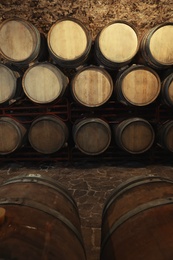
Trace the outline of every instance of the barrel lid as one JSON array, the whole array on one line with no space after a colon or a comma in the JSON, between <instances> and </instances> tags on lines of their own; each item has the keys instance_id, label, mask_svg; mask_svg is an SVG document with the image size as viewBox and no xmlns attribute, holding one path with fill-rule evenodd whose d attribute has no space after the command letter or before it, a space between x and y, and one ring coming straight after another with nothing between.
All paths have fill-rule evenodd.
<instances>
[{"instance_id":1,"label":"barrel lid","mask_svg":"<svg viewBox=\"0 0 173 260\"><path fill-rule=\"evenodd\" d=\"M0 154L7 154L11 153L16 150L19 146L21 142L22 135L20 129L17 124L15 120L11 118L5 117L1 117L0 120L0 140L1 138L0 147Z\"/></svg>"},{"instance_id":2,"label":"barrel lid","mask_svg":"<svg viewBox=\"0 0 173 260\"><path fill-rule=\"evenodd\" d=\"M28 98L34 102L39 103L49 103L60 97L62 91L64 86L64 77L62 73L57 67L50 63L37 63L27 69L23 77L22 82L23 89Z\"/></svg>"},{"instance_id":3,"label":"barrel lid","mask_svg":"<svg viewBox=\"0 0 173 260\"><path fill-rule=\"evenodd\" d=\"M170 84L169 83L168 91L168 95L173 105L173 78ZM173 74L172 75L173 77Z\"/></svg>"},{"instance_id":4,"label":"barrel lid","mask_svg":"<svg viewBox=\"0 0 173 260\"><path fill-rule=\"evenodd\" d=\"M173 23L171 24L164 24L157 27L152 31L152 35L149 38L149 49L151 54L157 62L163 65L172 65L173 63Z\"/></svg>"},{"instance_id":5,"label":"barrel lid","mask_svg":"<svg viewBox=\"0 0 173 260\"><path fill-rule=\"evenodd\" d=\"M128 119L123 121L119 124L121 125L122 123L120 142L123 148L127 151L131 153L142 153L148 150L153 144L155 136L154 131L152 127L149 122L143 119L139 118L131 118L133 119Z\"/></svg>"},{"instance_id":6,"label":"barrel lid","mask_svg":"<svg viewBox=\"0 0 173 260\"><path fill-rule=\"evenodd\" d=\"M138 37L136 32L131 26L126 23L121 21L117 21L107 26L100 32L99 39L99 47L104 57L113 62L120 63L122 63L132 59L137 52L138 50Z\"/></svg>"},{"instance_id":7,"label":"barrel lid","mask_svg":"<svg viewBox=\"0 0 173 260\"><path fill-rule=\"evenodd\" d=\"M110 145L111 139L111 131L109 125L103 120L99 118L88 118L80 121L75 125L73 127L73 135L75 143L78 149L82 152L89 155L95 155L103 153L108 147Z\"/></svg>"},{"instance_id":8,"label":"barrel lid","mask_svg":"<svg viewBox=\"0 0 173 260\"><path fill-rule=\"evenodd\" d=\"M64 60L75 60L85 53L88 43L85 27L76 19L61 19L63 20L59 20L54 24L52 26L48 33L48 45L49 49L56 57L61 59Z\"/></svg>"},{"instance_id":9,"label":"barrel lid","mask_svg":"<svg viewBox=\"0 0 173 260\"><path fill-rule=\"evenodd\" d=\"M132 66L124 72L120 78L120 83L122 90L123 95L124 97L130 104L138 106L144 106L149 104L153 102L158 96L160 92L161 88L161 84L160 79L156 72L150 68L145 66L139 66Z\"/></svg>"},{"instance_id":10,"label":"barrel lid","mask_svg":"<svg viewBox=\"0 0 173 260\"><path fill-rule=\"evenodd\" d=\"M65 123L56 117L54 116L48 115L46 116L42 116L34 120L32 124L31 125L28 136L31 146L37 151L44 154L49 154L57 152L63 146L66 141L68 133L67 127L66 127Z\"/></svg>"},{"instance_id":11,"label":"barrel lid","mask_svg":"<svg viewBox=\"0 0 173 260\"><path fill-rule=\"evenodd\" d=\"M167 149L171 152L173 152L173 120L170 120L168 121L162 126L164 130L163 134L162 132L162 137L164 141L164 145L166 148Z\"/></svg>"},{"instance_id":12,"label":"barrel lid","mask_svg":"<svg viewBox=\"0 0 173 260\"><path fill-rule=\"evenodd\" d=\"M7 101L14 96L16 89L16 85L17 81L15 76L11 69L10 69L6 66L2 64L0 64L0 91L1 89L0 96L0 103L3 103Z\"/></svg>"},{"instance_id":13,"label":"barrel lid","mask_svg":"<svg viewBox=\"0 0 173 260\"><path fill-rule=\"evenodd\" d=\"M113 91L113 83L111 78L109 74L104 70L100 68L94 67L88 67L77 73L74 78L72 82L72 89L73 93L72 93L77 101L83 105L89 107L97 107L105 103L110 97Z\"/></svg>"},{"instance_id":14,"label":"barrel lid","mask_svg":"<svg viewBox=\"0 0 173 260\"><path fill-rule=\"evenodd\" d=\"M22 19L16 18L12 19L9 19L4 21L0 26L0 49L2 56L8 60L15 62L29 62L34 59L38 52L40 45L40 36L36 29L33 25L26 21Z\"/></svg>"}]
</instances>

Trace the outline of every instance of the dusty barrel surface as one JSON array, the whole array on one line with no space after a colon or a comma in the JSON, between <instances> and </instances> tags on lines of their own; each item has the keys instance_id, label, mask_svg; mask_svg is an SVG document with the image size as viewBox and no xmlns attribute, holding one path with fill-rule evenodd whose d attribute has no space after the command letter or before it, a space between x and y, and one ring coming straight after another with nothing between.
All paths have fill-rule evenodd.
<instances>
[{"instance_id":1,"label":"dusty barrel surface","mask_svg":"<svg viewBox=\"0 0 173 260\"><path fill-rule=\"evenodd\" d=\"M140 44L140 53L142 57L148 65L156 69L163 69L173 65L173 44L172 46L173 38L173 23L169 22L167 23L163 23L158 25L154 27L149 30L144 34Z\"/></svg>"},{"instance_id":2,"label":"dusty barrel surface","mask_svg":"<svg viewBox=\"0 0 173 260\"><path fill-rule=\"evenodd\" d=\"M97 36L95 40L95 53L98 63L110 69L121 67L131 62L131 61L137 53L139 45L138 39L138 35L136 29L130 24L124 21L116 21L114 22L109 24L102 29Z\"/></svg>"},{"instance_id":3,"label":"dusty barrel surface","mask_svg":"<svg viewBox=\"0 0 173 260\"><path fill-rule=\"evenodd\" d=\"M15 70L15 68L6 64L4 64L0 63L0 91L0 104L10 104L14 102L16 100L23 96L21 82L22 74L18 72L20 71Z\"/></svg>"},{"instance_id":4,"label":"dusty barrel surface","mask_svg":"<svg viewBox=\"0 0 173 260\"><path fill-rule=\"evenodd\" d=\"M66 123L56 116L52 115L47 115L43 116L40 116L33 121L29 129L28 136L29 141L32 147L37 151L44 154L49 154L54 153L58 151L64 146L68 139L69 132Z\"/></svg>"},{"instance_id":5,"label":"dusty barrel surface","mask_svg":"<svg viewBox=\"0 0 173 260\"><path fill-rule=\"evenodd\" d=\"M30 259L60 259L65 260L69 259L78 260L82 260L86 259L81 231L80 220L76 203L68 191L64 187L54 180L37 174L24 175L26 176L19 176L3 182L0 187L0 197L1 195L0 205L5 211L5 219L0 226L0 257L4 259L17 259L21 260L26 259L26 255Z\"/></svg>"},{"instance_id":6,"label":"dusty barrel surface","mask_svg":"<svg viewBox=\"0 0 173 260\"><path fill-rule=\"evenodd\" d=\"M51 57L55 63L62 67L72 68L77 67L84 63L88 58L90 52L92 40L90 35L87 29L83 23L77 19L73 18L64 18L66 19L61 19L54 23L50 29L48 33L47 41L48 45L49 52Z\"/></svg>"},{"instance_id":7,"label":"dusty barrel surface","mask_svg":"<svg viewBox=\"0 0 173 260\"><path fill-rule=\"evenodd\" d=\"M81 152L90 155L97 155L102 153L109 147L111 140L111 130L109 124L105 121L99 118L86 118L80 120L73 125L73 131L72 129L73 134L73 138L76 146Z\"/></svg>"},{"instance_id":8,"label":"dusty barrel surface","mask_svg":"<svg viewBox=\"0 0 173 260\"><path fill-rule=\"evenodd\" d=\"M18 18L10 18L12 19L8 19L1 23L0 28L0 51L3 57L10 62L13 63L20 65L23 65L31 63L33 61L39 56L41 43L41 37L40 33L36 27L31 23L28 21Z\"/></svg>"},{"instance_id":9,"label":"dusty barrel surface","mask_svg":"<svg viewBox=\"0 0 173 260\"><path fill-rule=\"evenodd\" d=\"M104 206L102 218L101 251L101 260L115 260L113 259L122 260L130 260L139 259L143 260L147 259L152 260L158 259L159 260L168 260L172 259L173 253L172 241L173 237L173 181L169 179L157 176L140 176L129 180L118 186L107 200Z\"/></svg>"},{"instance_id":10,"label":"dusty barrel surface","mask_svg":"<svg viewBox=\"0 0 173 260\"><path fill-rule=\"evenodd\" d=\"M116 82L114 87L116 95L118 101L127 105L140 106L145 106L150 104L154 102L157 98L160 92L161 88L161 84L160 79L158 75L154 70L147 66L139 65L133 65L120 72L117 76Z\"/></svg>"},{"instance_id":11,"label":"dusty barrel surface","mask_svg":"<svg viewBox=\"0 0 173 260\"><path fill-rule=\"evenodd\" d=\"M171 107L173 106L173 73L172 73L166 77L162 82L161 89L161 94L163 102L167 105Z\"/></svg>"},{"instance_id":12,"label":"dusty barrel surface","mask_svg":"<svg viewBox=\"0 0 173 260\"><path fill-rule=\"evenodd\" d=\"M0 154L3 155L9 154L14 152L18 149L24 144L24 140L26 136L27 130L25 126L19 121L15 118L4 116L5 117L0 117L0 140L1 138L0 147Z\"/></svg>"},{"instance_id":13,"label":"dusty barrel surface","mask_svg":"<svg viewBox=\"0 0 173 260\"><path fill-rule=\"evenodd\" d=\"M97 107L102 105L108 101L112 94L113 90L113 82L110 75L107 72L107 71L101 68L95 66L92 66L84 68L78 72L77 73L74 77L71 84L72 86L71 91L72 89L72 94L75 100L79 103L85 106L90 107Z\"/></svg>"},{"instance_id":14,"label":"dusty barrel surface","mask_svg":"<svg viewBox=\"0 0 173 260\"><path fill-rule=\"evenodd\" d=\"M33 65L26 70L23 76L22 81L23 90L28 98L35 103L44 104L55 102L63 96L64 94L69 81L68 77L64 75L64 73L54 65L48 62L41 62Z\"/></svg>"},{"instance_id":15,"label":"dusty barrel surface","mask_svg":"<svg viewBox=\"0 0 173 260\"><path fill-rule=\"evenodd\" d=\"M155 139L155 133L153 128L151 124L146 120L142 118L135 117L133 118L126 119L115 125L113 127L113 133L115 141L120 148L132 154L138 154L143 153L150 149Z\"/></svg>"},{"instance_id":16,"label":"dusty barrel surface","mask_svg":"<svg viewBox=\"0 0 173 260\"><path fill-rule=\"evenodd\" d=\"M173 120L169 120L165 122L158 127L157 134L157 141L159 145L160 146L168 151L173 152Z\"/></svg>"}]
</instances>

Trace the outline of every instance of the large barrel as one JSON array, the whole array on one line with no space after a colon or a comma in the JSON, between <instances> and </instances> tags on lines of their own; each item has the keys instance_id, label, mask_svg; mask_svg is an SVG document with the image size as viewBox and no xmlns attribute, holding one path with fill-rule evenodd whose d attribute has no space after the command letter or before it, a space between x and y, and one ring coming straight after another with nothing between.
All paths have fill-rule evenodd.
<instances>
[{"instance_id":1,"label":"large barrel","mask_svg":"<svg viewBox=\"0 0 173 260\"><path fill-rule=\"evenodd\" d=\"M14 152L18 149L21 148L25 141L25 139L27 131L26 127L17 119L15 118L4 116L5 117L0 117L0 141L1 139L0 146L0 154L3 155L10 154Z\"/></svg>"},{"instance_id":2,"label":"large barrel","mask_svg":"<svg viewBox=\"0 0 173 260\"><path fill-rule=\"evenodd\" d=\"M165 104L171 107L173 106L173 73L172 73L169 75L162 81L161 92L162 99Z\"/></svg>"},{"instance_id":3,"label":"large barrel","mask_svg":"<svg viewBox=\"0 0 173 260\"><path fill-rule=\"evenodd\" d=\"M117 76L117 77L114 88L115 88L116 97L118 101L126 105L141 106L145 106L150 104L154 102L157 98L160 92L161 86L161 84L160 79L158 75L154 70L147 66L139 65L133 65L121 71L120 72Z\"/></svg>"},{"instance_id":4,"label":"large barrel","mask_svg":"<svg viewBox=\"0 0 173 260\"><path fill-rule=\"evenodd\" d=\"M132 260L136 259L145 260L171 260L173 255L173 249L172 245L173 237L173 181L169 179L157 176L140 176L129 180L118 186L107 200L104 206L102 218L101 239L101 260Z\"/></svg>"},{"instance_id":5,"label":"large barrel","mask_svg":"<svg viewBox=\"0 0 173 260\"><path fill-rule=\"evenodd\" d=\"M113 125L113 133L116 144L123 150L128 152L129 153L134 154L138 154L143 153L150 149L154 142L155 138L155 133L153 128L151 124L146 120L142 118L135 117L133 118L125 119L118 123Z\"/></svg>"},{"instance_id":6,"label":"large barrel","mask_svg":"<svg viewBox=\"0 0 173 260\"><path fill-rule=\"evenodd\" d=\"M152 28L145 33L142 38L140 45L140 54L146 63L150 66L156 69L164 69L173 65L173 44L172 46L173 38L173 23L171 22L167 22L158 25Z\"/></svg>"},{"instance_id":7,"label":"large barrel","mask_svg":"<svg viewBox=\"0 0 173 260\"><path fill-rule=\"evenodd\" d=\"M161 124L160 125L157 130L157 141L158 145L162 147L164 149L168 151L173 152L173 120L169 120Z\"/></svg>"},{"instance_id":8,"label":"large barrel","mask_svg":"<svg viewBox=\"0 0 173 260\"><path fill-rule=\"evenodd\" d=\"M18 176L3 182L0 186L0 205L5 211L5 219L0 226L0 259L16 259L20 260L27 259L37 260L39 259L84 260L86 259L84 246L81 232L81 228L77 205L67 189L51 178L47 178L38 174L27 174L22 176Z\"/></svg>"},{"instance_id":9,"label":"large barrel","mask_svg":"<svg viewBox=\"0 0 173 260\"><path fill-rule=\"evenodd\" d=\"M0 63L0 104L10 104L12 103L18 99L23 96L21 83L21 79L22 75L15 69L8 65Z\"/></svg>"},{"instance_id":10,"label":"large barrel","mask_svg":"<svg viewBox=\"0 0 173 260\"><path fill-rule=\"evenodd\" d=\"M72 81L71 86L72 94L75 100L79 103L85 106L90 107L97 107L102 105L108 101L112 94L113 90L113 84L111 76L109 75L107 71L99 67L94 66L90 66L90 67L83 68L83 69L77 72Z\"/></svg>"},{"instance_id":11,"label":"large barrel","mask_svg":"<svg viewBox=\"0 0 173 260\"><path fill-rule=\"evenodd\" d=\"M28 21L24 20L20 18L10 18L12 19L8 19L1 23L0 28L0 51L3 57L4 58L10 62L21 66L26 65L27 65L35 60L39 55L41 50L42 38L40 33L36 27L31 23Z\"/></svg>"},{"instance_id":12,"label":"large barrel","mask_svg":"<svg viewBox=\"0 0 173 260\"><path fill-rule=\"evenodd\" d=\"M138 40L138 34L136 28L132 25L124 21L114 21L103 28L98 34L95 40L95 49L96 59L99 64L104 66L105 68L112 69L118 68L130 63L136 54L138 50L139 45Z\"/></svg>"},{"instance_id":13,"label":"large barrel","mask_svg":"<svg viewBox=\"0 0 173 260\"><path fill-rule=\"evenodd\" d=\"M47 115L43 116L39 116L38 118L34 119L29 129L28 137L30 144L34 149L40 153L46 154L50 154L54 153L58 151L65 146L67 141L69 132L66 123L61 120L61 119L54 115Z\"/></svg>"},{"instance_id":14,"label":"large barrel","mask_svg":"<svg viewBox=\"0 0 173 260\"><path fill-rule=\"evenodd\" d=\"M84 63L88 58L91 48L92 39L87 29L83 23L77 19L73 18L65 18L59 20L53 24L48 33L47 41L48 43L48 47L50 55L54 62L58 64L59 66L64 67L71 68L78 67Z\"/></svg>"},{"instance_id":15,"label":"large barrel","mask_svg":"<svg viewBox=\"0 0 173 260\"><path fill-rule=\"evenodd\" d=\"M64 73L54 65L48 62L39 62L41 63L36 63L27 69L24 74L22 79L22 83L23 89L27 97L32 101L36 103L43 104L51 103L56 101L61 98L64 94L69 81L68 77L64 75Z\"/></svg>"},{"instance_id":16,"label":"large barrel","mask_svg":"<svg viewBox=\"0 0 173 260\"><path fill-rule=\"evenodd\" d=\"M79 122L74 123L72 133L73 131L73 138L76 146L82 153L90 155L97 155L102 153L109 147L111 140L111 130L109 124L104 120L100 118L87 118L83 119L77 121Z\"/></svg>"}]
</instances>

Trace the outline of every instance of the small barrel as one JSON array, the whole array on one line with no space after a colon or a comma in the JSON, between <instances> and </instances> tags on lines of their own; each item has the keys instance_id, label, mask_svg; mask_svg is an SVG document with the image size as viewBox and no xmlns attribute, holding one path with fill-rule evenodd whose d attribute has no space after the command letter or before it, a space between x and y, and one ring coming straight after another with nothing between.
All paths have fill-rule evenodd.
<instances>
[{"instance_id":1,"label":"small barrel","mask_svg":"<svg viewBox=\"0 0 173 260\"><path fill-rule=\"evenodd\" d=\"M67 141L69 132L66 124L60 119L54 115L47 115L43 116L40 116L33 121L29 129L28 137L30 144L34 149L40 153L46 154L50 154L54 153L58 151L65 146Z\"/></svg>"},{"instance_id":2,"label":"small barrel","mask_svg":"<svg viewBox=\"0 0 173 260\"><path fill-rule=\"evenodd\" d=\"M107 200L105 203L102 216L101 239L101 260L126 260L124 259L132 260L136 259L145 260L171 260L173 253L173 246L172 248L173 235L173 181L167 178L156 176L141 176L132 178L118 186Z\"/></svg>"},{"instance_id":3,"label":"small barrel","mask_svg":"<svg viewBox=\"0 0 173 260\"><path fill-rule=\"evenodd\" d=\"M124 120L119 123L114 125L113 128L113 133L116 144L123 150L128 152L129 153L134 154L138 154L143 153L150 149L154 142L155 138L155 133L153 128L151 124L146 120L142 118L140 118L134 117L136 118L131 118Z\"/></svg>"},{"instance_id":4,"label":"small barrel","mask_svg":"<svg viewBox=\"0 0 173 260\"><path fill-rule=\"evenodd\" d=\"M16 119L11 117L3 116L5 117L0 117L0 141L1 139L0 146L0 154L3 155L10 154L20 148L21 148L24 143L26 135L27 130L25 126L20 122Z\"/></svg>"},{"instance_id":5,"label":"small barrel","mask_svg":"<svg viewBox=\"0 0 173 260\"><path fill-rule=\"evenodd\" d=\"M55 102L63 96L64 94L69 81L68 77L64 75L64 73L54 65L48 62L43 62L41 63L36 63L27 69L24 74L22 79L22 83L23 89L27 97L32 101L36 103L43 104L45 104Z\"/></svg>"},{"instance_id":6,"label":"small barrel","mask_svg":"<svg viewBox=\"0 0 173 260\"><path fill-rule=\"evenodd\" d=\"M41 49L42 42L42 38L40 33L36 27L31 23L27 21L20 18L10 18L12 19L8 19L1 23L0 28L0 51L2 55L3 58L10 62L20 66L28 65L30 63L36 60L42 50Z\"/></svg>"},{"instance_id":7,"label":"small barrel","mask_svg":"<svg viewBox=\"0 0 173 260\"><path fill-rule=\"evenodd\" d=\"M173 44L172 46L173 38L173 23L171 22L167 22L158 25L152 28L145 33L142 38L140 44L140 54L141 56L147 64L155 69L164 69L169 67L173 65Z\"/></svg>"},{"instance_id":8,"label":"small barrel","mask_svg":"<svg viewBox=\"0 0 173 260\"><path fill-rule=\"evenodd\" d=\"M158 145L162 147L164 149L170 152L173 152L173 120L169 120L165 122L158 127L157 134L157 141Z\"/></svg>"},{"instance_id":9,"label":"small barrel","mask_svg":"<svg viewBox=\"0 0 173 260\"><path fill-rule=\"evenodd\" d=\"M162 100L167 106L172 107L173 105L173 73L172 73L166 77L162 82L161 89L161 94Z\"/></svg>"},{"instance_id":10,"label":"small barrel","mask_svg":"<svg viewBox=\"0 0 173 260\"><path fill-rule=\"evenodd\" d=\"M105 68L112 69L118 68L130 63L136 54L138 50L139 46L138 35L135 27L128 23L124 21L114 21L103 28L98 34L95 40L95 53L96 59L99 64L104 66Z\"/></svg>"},{"instance_id":11,"label":"small barrel","mask_svg":"<svg viewBox=\"0 0 173 260\"><path fill-rule=\"evenodd\" d=\"M106 70L103 69L99 67L93 66L89 67L87 67L79 71L78 72L74 77L71 84L72 85L71 89L72 93L73 96L76 101L84 106L91 107L97 107L102 105L108 101L112 94L113 90L113 82L111 77Z\"/></svg>"},{"instance_id":12,"label":"small barrel","mask_svg":"<svg viewBox=\"0 0 173 260\"><path fill-rule=\"evenodd\" d=\"M78 19L72 18L64 18L66 19L61 19L54 23L50 29L48 33L47 41L48 45L48 49L51 57L55 63L61 67L65 67L70 68L78 67L84 63L88 58L91 48L92 40L90 35L86 27Z\"/></svg>"},{"instance_id":13,"label":"small barrel","mask_svg":"<svg viewBox=\"0 0 173 260\"><path fill-rule=\"evenodd\" d=\"M73 134L73 138L77 148L83 153L89 155L98 155L102 153L109 147L111 140L111 130L109 125L105 120L98 118L87 118L80 120L73 125L73 131L72 129Z\"/></svg>"},{"instance_id":14,"label":"small barrel","mask_svg":"<svg viewBox=\"0 0 173 260\"><path fill-rule=\"evenodd\" d=\"M21 80L22 76L21 73L11 66L4 64L0 63L0 90L1 88L0 97L0 104L7 104L9 105L21 98L23 95L22 87L21 84Z\"/></svg>"},{"instance_id":15,"label":"small barrel","mask_svg":"<svg viewBox=\"0 0 173 260\"><path fill-rule=\"evenodd\" d=\"M116 95L117 100L122 103L126 105L140 106L144 106L148 105L152 103L156 100L160 93L161 87L161 82L159 77L157 73L152 69L147 66L141 65L133 65L128 68L126 68L120 72L117 76L114 87Z\"/></svg>"},{"instance_id":16,"label":"small barrel","mask_svg":"<svg viewBox=\"0 0 173 260\"><path fill-rule=\"evenodd\" d=\"M0 207L5 208L5 221L0 226L0 259L17 259L22 260L26 258L36 260L41 259L86 260L85 248L84 248L80 219L76 203L67 189L53 179L42 176L39 174L25 174L25 175L12 178L5 181L0 185Z\"/></svg>"}]
</instances>

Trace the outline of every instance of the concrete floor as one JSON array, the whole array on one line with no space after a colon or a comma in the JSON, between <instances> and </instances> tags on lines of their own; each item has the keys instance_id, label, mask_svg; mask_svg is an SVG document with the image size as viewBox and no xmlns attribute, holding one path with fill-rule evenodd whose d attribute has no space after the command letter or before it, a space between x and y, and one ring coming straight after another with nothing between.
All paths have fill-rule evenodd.
<instances>
[{"instance_id":1,"label":"concrete floor","mask_svg":"<svg viewBox=\"0 0 173 260\"><path fill-rule=\"evenodd\" d=\"M0 166L0 183L7 179L25 174L39 174L46 177L50 177L62 184L71 194L77 203L81 220L82 233L85 245L87 257L87 260L99 260L100 249L101 227L103 205L108 197L118 185L131 178L131 177L145 175L143 176L157 175L173 179L173 167L171 164L163 165L150 165L132 162L134 163L127 163L121 166L114 166L94 164L87 164L71 166L67 164L47 163L5 163Z\"/></svg>"}]
</instances>

